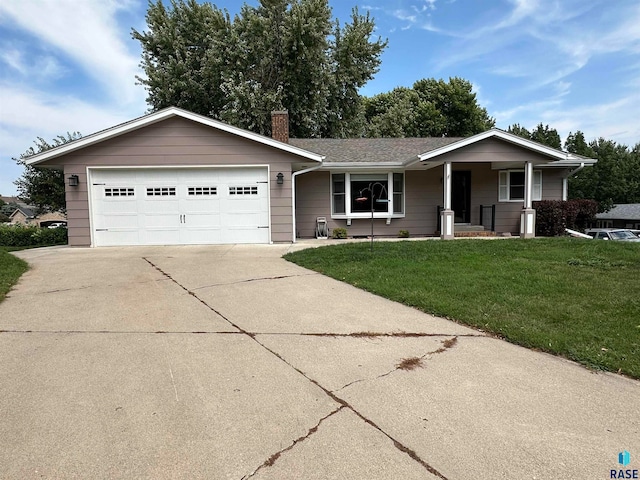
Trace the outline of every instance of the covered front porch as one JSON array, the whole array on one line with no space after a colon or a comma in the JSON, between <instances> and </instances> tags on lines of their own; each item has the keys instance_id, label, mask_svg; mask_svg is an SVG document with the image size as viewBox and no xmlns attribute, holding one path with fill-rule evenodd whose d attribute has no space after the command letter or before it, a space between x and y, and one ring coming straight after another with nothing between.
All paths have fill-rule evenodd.
<instances>
[{"instance_id":1,"label":"covered front porch","mask_svg":"<svg viewBox=\"0 0 640 480\"><path fill-rule=\"evenodd\" d=\"M452 239L459 233L470 235L477 235L483 232L495 234L498 224L502 232L513 232L513 220L519 216L519 234L521 238L531 238L535 236L535 211L532 206L534 194L538 200L542 199L542 173L538 172L534 175L534 162L523 162L521 168L510 161L508 170L502 169L498 170L500 166L483 164L457 163L446 161L439 167L434 164L433 168L442 168L442 204L437 206L438 234L443 239ZM505 223L510 226L504 230Z\"/></svg>"}]
</instances>

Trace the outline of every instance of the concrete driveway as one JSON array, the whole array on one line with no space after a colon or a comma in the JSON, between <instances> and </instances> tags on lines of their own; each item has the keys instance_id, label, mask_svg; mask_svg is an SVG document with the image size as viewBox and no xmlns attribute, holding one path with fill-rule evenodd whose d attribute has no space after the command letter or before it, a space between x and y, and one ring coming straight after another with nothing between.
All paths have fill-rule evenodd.
<instances>
[{"instance_id":1,"label":"concrete driveway","mask_svg":"<svg viewBox=\"0 0 640 480\"><path fill-rule=\"evenodd\" d=\"M0 479L64 478L349 479L606 479L614 468L640 468L640 383L612 374L594 373L570 362L508 344L452 322L426 315L293 265L280 258L291 246L217 246L80 249L58 248L18 252L32 266L0 307ZM631 451L631 465L617 465L618 451ZM420 364L414 370L398 368L408 359Z\"/></svg>"}]
</instances>

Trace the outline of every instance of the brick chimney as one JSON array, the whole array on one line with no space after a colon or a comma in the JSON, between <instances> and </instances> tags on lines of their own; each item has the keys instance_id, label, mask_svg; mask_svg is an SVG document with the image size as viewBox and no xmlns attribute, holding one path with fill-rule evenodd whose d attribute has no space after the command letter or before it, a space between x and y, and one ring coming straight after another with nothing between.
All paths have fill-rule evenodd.
<instances>
[{"instance_id":1,"label":"brick chimney","mask_svg":"<svg viewBox=\"0 0 640 480\"><path fill-rule=\"evenodd\" d=\"M278 141L285 143L289 143L289 116L287 110L281 111L271 111L272 123L272 138Z\"/></svg>"}]
</instances>

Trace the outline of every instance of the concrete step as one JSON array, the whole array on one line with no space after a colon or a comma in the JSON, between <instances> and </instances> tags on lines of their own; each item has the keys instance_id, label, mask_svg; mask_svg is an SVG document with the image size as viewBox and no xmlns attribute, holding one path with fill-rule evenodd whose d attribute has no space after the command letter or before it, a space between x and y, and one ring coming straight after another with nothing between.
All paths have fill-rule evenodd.
<instances>
[{"instance_id":1,"label":"concrete step","mask_svg":"<svg viewBox=\"0 0 640 480\"><path fill-rule=\"evenodd\" d=\"M457 232L481 232L485 231L485 230L484 226L480 225L471 225L455 224L454 227L454 231Z\"/></svg>"}]
</instances>

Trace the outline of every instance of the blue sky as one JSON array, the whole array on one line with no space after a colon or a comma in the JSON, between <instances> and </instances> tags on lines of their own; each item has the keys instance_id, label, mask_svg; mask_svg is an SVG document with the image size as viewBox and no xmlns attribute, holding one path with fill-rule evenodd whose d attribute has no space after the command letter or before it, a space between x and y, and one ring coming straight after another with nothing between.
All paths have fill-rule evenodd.
<instances>
[{"instance_id":1,"label":"blue sky","mask_svg":"<svg viewBox=\"0 0 640 480\"><path fill-rule=\"evenodd\" d=\"M640 141L640 2L636 0L330 0L335 17L346 23L353 6L370 11L377 24L376 34L389 40L378 75L361 90L365 96L387 91L397 86L409 86L421 78L463 77L473 84L481 105L495 118L500 129L517 122L530 129L541 122L557 129L564 140L570 131L582 130L589 141L600 136L632 146ZM144 87L136 85L135 76L139 75L140 47L130 36L131 27L144 31L147 2L135 0L5 0L0 2L0 195L15 194L13 182L22 173L12 160L31 146L38 135L47 140L71 130L86 135L142 115L147 110ZM235 14L244 1L220 0L212 3ZM248 5L257 5L257 0L248 0Z\"/></svg>"}]
</instances>

